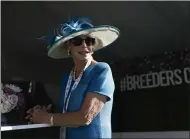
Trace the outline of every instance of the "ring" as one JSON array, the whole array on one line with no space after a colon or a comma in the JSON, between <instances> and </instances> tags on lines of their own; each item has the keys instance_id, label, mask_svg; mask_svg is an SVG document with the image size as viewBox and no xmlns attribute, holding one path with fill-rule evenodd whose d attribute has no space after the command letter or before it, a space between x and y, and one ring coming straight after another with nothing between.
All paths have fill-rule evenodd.
<instances>
[{"instance_id":1,"label":"ring","mask_svg":"<svg viewBox=\"0 0 190 139\"><path fill-rule=\"evenodd\" d=\"M34 106L34 109L41 108L38 104L37 106Z\"/></svg>"}]
</instances>

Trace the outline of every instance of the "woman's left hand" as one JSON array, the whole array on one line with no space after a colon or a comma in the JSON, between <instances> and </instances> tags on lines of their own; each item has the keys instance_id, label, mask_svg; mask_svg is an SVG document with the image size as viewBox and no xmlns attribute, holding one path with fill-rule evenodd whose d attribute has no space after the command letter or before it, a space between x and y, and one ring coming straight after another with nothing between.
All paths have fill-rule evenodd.
<instances>
[{"instance_id":1,"label":"woman's left hand","mask_svg":"<svg viewBox=\"0 0 190 139\"><path fill-rule=\"evenodd\" d=\"M33 113L32 111L31 119L30 119L32 122L37 124L42 123L49 123L50 121L51 114L50 114L47 112L39 108L34 108Z\"/></svg>"}]
</instances>

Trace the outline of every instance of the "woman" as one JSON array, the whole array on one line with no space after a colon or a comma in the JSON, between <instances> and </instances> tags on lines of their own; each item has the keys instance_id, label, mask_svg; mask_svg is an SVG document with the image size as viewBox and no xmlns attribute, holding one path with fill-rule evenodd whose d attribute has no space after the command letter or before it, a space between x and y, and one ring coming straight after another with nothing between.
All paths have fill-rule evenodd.
<instances>
[{"instance_id":1,"label":"woman","mask_svg":"<svg viewBox=\"0 0 190 139\"><path fill-rule=\"evenodd\" d=\"M93 52L110 44L118 38L119 32L117 28L108 25L104 26L100 26L94 27L88 19L82 18L70 20L61 27L58 31L56 36L50 37L54 39L49 46L49 50L48 55L53 58L61 58L72 57L74 64L73 68L70 73L66 74L62 79L61 84L60 107L61 113L49 113L39 108L34 108L32 114L26 118L30 118L33 123L47 123L51 125L66 127L66 138L111 138L112 131L111 130L111 113L112 109L113 97L115 87L113 79L111 70L108 64L103 62L98 62L94 60L92 56Z\"/></svg>"}]
</instances>

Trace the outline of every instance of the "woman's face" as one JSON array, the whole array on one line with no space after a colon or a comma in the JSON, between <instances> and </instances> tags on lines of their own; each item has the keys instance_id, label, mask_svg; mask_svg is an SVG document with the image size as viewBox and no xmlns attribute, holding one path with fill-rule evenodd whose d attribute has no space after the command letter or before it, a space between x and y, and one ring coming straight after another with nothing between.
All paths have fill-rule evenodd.
<instances>
[{"instance_id":1,"label":"woman's face","mask_svg":"<svg viewBox=\"0 0 190 139\"><path fill-rule=\"evenodd\" d=\"M91 38L93 37L82 35L84 36L79 36L74 38L70 40L69 41L69 48L73 57L79 60L87 60L92 57L93 51L93 47L95 44L95 38Z\"/></svg>"}]
</instances>

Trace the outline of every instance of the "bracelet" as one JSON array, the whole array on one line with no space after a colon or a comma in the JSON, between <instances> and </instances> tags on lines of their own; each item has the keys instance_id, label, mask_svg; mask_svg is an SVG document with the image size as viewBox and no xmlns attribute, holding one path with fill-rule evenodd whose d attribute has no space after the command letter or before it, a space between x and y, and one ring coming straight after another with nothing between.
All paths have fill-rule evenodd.
<instances>
[{"instance_id":1,"label":"bracelet","mask_svg":"<svg viewBox=\"0 0 190 139\"><path fill-rule=\"evenodd\" d=\"M54 119L53 114L50 119L50 125L53 126L54 124Z\"/></svg>"}]
</instances>

